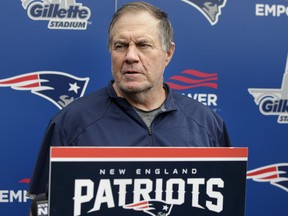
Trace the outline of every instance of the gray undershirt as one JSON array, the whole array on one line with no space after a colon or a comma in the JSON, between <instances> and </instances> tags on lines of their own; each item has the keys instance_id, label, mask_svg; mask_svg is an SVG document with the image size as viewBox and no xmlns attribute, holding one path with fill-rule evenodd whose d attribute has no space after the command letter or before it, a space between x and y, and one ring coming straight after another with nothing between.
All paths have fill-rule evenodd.
<instances>
[{"instance_id":1,"label":"gray undershirt","mask_svg":"<svg viewBox=\"0 0 288 216\"><path fill-rule=\"evenodd\" d=\"M135 107L134 108L134 109L142 119L144 121L148 128L150 128L151 124L155 118L158 114L164 112L165 110L164 104L163 103L160 107L150 111L146 111L139 109Z\"/></svg>"}]
</instances>

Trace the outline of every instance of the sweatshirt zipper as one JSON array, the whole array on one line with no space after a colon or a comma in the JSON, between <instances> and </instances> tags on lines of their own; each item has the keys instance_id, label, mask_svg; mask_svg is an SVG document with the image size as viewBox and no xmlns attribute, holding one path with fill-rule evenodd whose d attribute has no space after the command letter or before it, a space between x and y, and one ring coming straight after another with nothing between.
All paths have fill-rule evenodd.
<instances>
[{"instance_id":1,"label":"sweatshirt zipper","mask_svg":"<svg viewBox=\"0 0 288 216\"><path fill-rule=\"evenodd\" d=\"M151 127L148 127L148 132L149 136L152 136L152 131Z\"/></svg>"},{"instance_id":2,"label":"sweatshirt zipper","mask_svg":"<svg viewBox=\"0 0 288 216\"><path fill-rule=\"evenodd\" d=\"M168 111L161 111L163 112L159 112L155 117L151 123L149 128L145 123L144 123L146 126L147 127L149 136L152 136L152 126L157 117L163 113L167 112ZM151 142L153 144L152 140ZM142 121L144 122L143 119ZM152 139L152 137L150 138Z\"/></svg>"}]
</instances>

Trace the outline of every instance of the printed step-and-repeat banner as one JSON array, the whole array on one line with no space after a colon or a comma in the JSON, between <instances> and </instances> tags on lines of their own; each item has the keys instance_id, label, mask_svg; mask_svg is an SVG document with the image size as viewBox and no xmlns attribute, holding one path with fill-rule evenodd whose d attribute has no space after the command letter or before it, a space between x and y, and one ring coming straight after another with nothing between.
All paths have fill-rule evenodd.
<instances>
[{"instance_id":1,"label":"printed step-and-repeat banner","mask_svg":"<svg viewBox=\"0 0 288 216\"><path fill-rule=\"evenodd\" d=\"M217 112L226 121L234 147L249 147L246 196L246 215L281 216L287 215L288 187L288 21L288 0L244 0L240 1L224 0L149 0L148 2L160 7L168 13L175 30L176 53L165 73L165 81L176 91L201 102ZM31 200L26 198L26 191L43 135L50 118L71 102L107 84L111 78L110 56L107 47L107 29L112 16L116 8L129 1L119 0L15 0L2 2L0 17L1 28L0 45L0 94L1 98L0 155L0 215L9 216L28 215Z\"/></svg>"}]
</instances>

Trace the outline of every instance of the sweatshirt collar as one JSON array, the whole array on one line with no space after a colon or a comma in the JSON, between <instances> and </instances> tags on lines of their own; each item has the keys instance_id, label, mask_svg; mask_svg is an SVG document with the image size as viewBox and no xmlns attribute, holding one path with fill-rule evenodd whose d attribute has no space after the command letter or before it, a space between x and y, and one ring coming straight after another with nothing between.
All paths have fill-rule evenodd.
<instances>
[{"instance_id":1,"label":"sweatshirt collar","mask_svg":"<svg viewBox=\"0 0 288 216\"><path fill-rule=\"evenodd\" d=\"M170 111L178 109L177 108L177 107L174 100L174 93L172 89L165 83L163 83L163 85L165 89L167 94L166 93L166 98L164 102L164 104L166 111ZM125 98L118 97L113 87L114 80L112 80L108 83L107 88L108 94L110 98L125 106L127 108L131 108L131 106L127 101Z\"/></svg>"}]
</instances>

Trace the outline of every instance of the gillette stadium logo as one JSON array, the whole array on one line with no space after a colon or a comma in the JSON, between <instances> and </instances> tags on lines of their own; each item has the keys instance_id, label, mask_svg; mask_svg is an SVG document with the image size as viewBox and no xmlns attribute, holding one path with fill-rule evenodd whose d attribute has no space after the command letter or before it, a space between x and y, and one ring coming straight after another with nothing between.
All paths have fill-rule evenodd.
<instances>
[{"instance_id":1,"label":"gillette stadium logo","mask_svg":"<svg viewBox=\"0 0 288 216\"><path fill-rule=\"evenodd\" d=\"M77 30L86 30L89 23L88 20L91 16L91 12L89 8L84 6L80 3L76 3L76 0L41 0L43 1L35 0L21 0L23 8L27 11L29 18L33 20L45 20L49 21L48 26L49 29L54 29Z\"/></svg>"},{"instance_id":2,"label":"gillette stadium logo","mask_svg":"<svg viewBox=\"0 0 288 216\"><path fill-rule=\"evenodd\" d=\"M167 84L173 89L182 92L182 94L194 99L208 106L213 108L217 107L217 98L218 98L216 94L201 92L203 93L196 93L192 94L190 91L193 89L198 88L213 89L211 90L218 89L218 74L216 73L207 73L196 70L188 69L181 72L177 75L174 75L168 78Z\"/></svg>"},{"instance_id":3,"label":"gillette stadium logo","mask_svg":"<svg viewBox=\"0 0 288 216\"><path fill-rule=\"evenodd\" d=\"M282 85L280 89L272 89L256 88L258 89L250 88L248 89L249 93L254 97L255 102L259 107L260 112L264 115L271 115L278 116L278 118L277 122L280 123L285 124L283 123L288 124L288 58L287 56L286 68L283 77L282 81Z\"/></svg>"},{"instance_id":4,"label":"gillette stadium logo","mask_svg":"<svg viewBox=\"0 0 288 216\"><path fill-rule=\"evenodd\" d=\"M221 15L221 10L224 6L225 8L226 2L228 0L180 0L194 7L204 15L206 19L210 22L211 25L213 25L217 24L219 16Z\"/></svg>"},{"instance_id":5,"label":"gillette stadium logo","mask_svg":"<svg viewBox=\"0 0 288 216\"><path fill-rule=\"evenodd\" d=\"M66 106L78 98L82 97L84 94L90 78L80 78L63 72L47 71L38 71L11 77L4 79L0 79L0 87L9 87L15 90L26 91L31 91L31 93L35 94L51 102L55 105L60 109L64 108Z\"/></svg>"}]
</instances>

